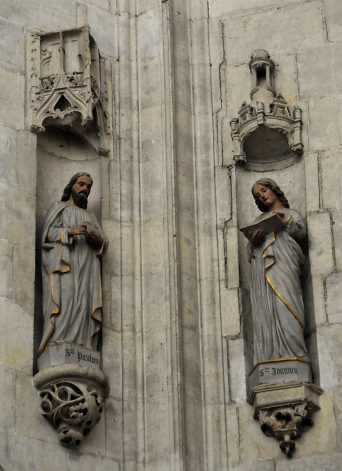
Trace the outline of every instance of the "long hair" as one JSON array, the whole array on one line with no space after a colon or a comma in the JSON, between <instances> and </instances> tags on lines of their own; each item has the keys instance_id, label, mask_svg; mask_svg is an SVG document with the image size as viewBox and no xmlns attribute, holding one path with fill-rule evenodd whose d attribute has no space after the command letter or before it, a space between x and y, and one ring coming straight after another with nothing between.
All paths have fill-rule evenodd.
<instances>
[{"instance_id":1,"label":"long hair","mask_svg":"<svg viewBox=\"0 0 342 471\"><path fill-rule=\"evenodd\" d=\"M72 176L69 182L64 189L61 201L68 201L71 195L73 185L76 183L78 178L82 176L86 176L90 178L92 178L90 174L85 172L79 172Z\"/></svg>"},{"instance_id":2,"label":"long hair","mask_svg":"<svg viewBox=\"0 0 342 471\"><path fill-rule=\"evenodd\" d=\"M289 203L283 192L275 181L269 178L261 178L255 182L252 188L252 193L255 200L255 202L261 212L266 212L268 209L268 207L262 203L262 201L256 199L254 192L254 189L257 184L262 185L272 190L277 196L283 207L287 208L291 208L290 207Z\"/></svg>"}]
</instances>

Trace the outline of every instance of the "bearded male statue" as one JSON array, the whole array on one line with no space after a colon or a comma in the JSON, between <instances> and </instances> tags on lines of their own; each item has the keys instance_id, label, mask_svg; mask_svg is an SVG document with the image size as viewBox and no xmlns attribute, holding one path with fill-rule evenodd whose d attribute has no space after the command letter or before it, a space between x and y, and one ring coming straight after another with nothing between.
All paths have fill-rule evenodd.
<instances>
[{"instance_id":1,"label":"bearded male statue","mask_svg":"<svg viewBox=\"0 0 342 471\"><path fill-rule=\"evenodd\" d=\"M68 343L94 351L98 350L98 339L101 328L102 320L101 258L106 248L108 242L95 215L87 210L87 201L93 182L90 174L81 172L74 175L64 190L61 201L54 204L48 212L43 231L42 240L42 269L44 330L38 354L42 354L48 345Z\"/></svg>"}]
</instances>

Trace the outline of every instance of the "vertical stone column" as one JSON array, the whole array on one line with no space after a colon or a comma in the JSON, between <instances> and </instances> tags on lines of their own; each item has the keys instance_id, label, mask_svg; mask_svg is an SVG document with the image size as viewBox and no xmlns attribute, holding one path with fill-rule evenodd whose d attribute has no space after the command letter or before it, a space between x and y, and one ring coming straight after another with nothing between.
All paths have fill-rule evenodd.
<instances>
[{"instance_id":1,"label":"vertical stone column","mask_svg":"<svg viewBox=\"0 0 342 471\"><path fill-rule=\"evenodd\" d=\"M200 6L177 1L160 3L139 1L135 4L118 4L118 32L119 50L116 68L117 100L118 170L120 190L120 205L117 210L120 227L120 271L113 277L114 292L120 293L122 352L123 469L159 470L169 469L190 471L225 469L227 465L226 434L224 408L222 347L219 309L218 262L216 237L214 151L206 2L201 2Z\"/></svg>"},{"instance_id":2,"label":"vertical stone column","mask_svg":"<svg viewBox=\"0 0 342 471\"><path fill-rule=\"evenodd\" d=\"M120 229L120 269L113 278L114 292L120 295L121 325L117 326L122 336L122 368L123 470L181 470L179 372L178 343L178 326L176 298L176 266L174 180L170 24L168 3L138 1L129 3L118 1L118 58L116 69L118 95L117 100L116 129L120 137L117 148L120 202L117 212Z\"/></svg>"},{"instance_id":3,"label":"vertical stone column","mask_svg":"<svg viewBox=\"0 0 342 471\"><path fill-rule=\"evenodd\" d=\"M227 468L226 429L224 410L223 367L219 294L219 282L216 228L213 126L207 2L203 1L197 2L184 2L175 0L172 4L172 13L174 72L174 114L176 165L178 271L178 302L181 333L183 415L184 467L187 471L223 469Z\"/></svg>"}]
</instances>

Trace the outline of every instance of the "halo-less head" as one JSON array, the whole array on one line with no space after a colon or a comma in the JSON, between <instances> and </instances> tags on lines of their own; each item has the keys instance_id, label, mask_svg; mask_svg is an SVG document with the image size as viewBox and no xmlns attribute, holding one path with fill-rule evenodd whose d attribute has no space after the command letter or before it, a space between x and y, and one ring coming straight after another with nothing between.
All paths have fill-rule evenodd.
<instances>
[{"instance_id":1,"label":"halo-less head","mask_svg":"<svg viewBox=\"0 0 342 471\"><path fill-rule=\"evenodd\" d=\"M274 198L279 201L283 207L288 208L290 207L288 201L283 192L275 181L269 178L261 178L255 182L252 188L252 193L256 204L261 212L266 212L269 208ZM268 194L268 199L264 195L263 197L263 192ZM271 192L266 192L265 189L271 190Z\"/></svg>"},{"instance_id":2,"label":"halo-less head","mask_svg":"<svg viewBox=\"0 0 342 471\"><path fill-rule=\"evenodd\" d=\"M68 201L71 196L75 204L83 209L87 209L87 201L93 182L90 174L85 172L79 172L71 177L70 181L64 189L61 201Z\"/></svg>"}]
</instances>

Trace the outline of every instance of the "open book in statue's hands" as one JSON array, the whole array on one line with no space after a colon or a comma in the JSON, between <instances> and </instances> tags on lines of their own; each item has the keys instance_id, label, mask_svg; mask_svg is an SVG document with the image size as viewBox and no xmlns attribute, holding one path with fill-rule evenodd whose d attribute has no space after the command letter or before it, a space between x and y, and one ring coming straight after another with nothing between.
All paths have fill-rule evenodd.
<instances>
[{"instance_id":1,"label":"open book in statue's hands","mask_svg":"<svg viewBox=\"0 0 342 471\"><path fill-rule=\"evenodd\" d=\"M267 234L274 232L276 233L281 231L283 228L283 218L277 214L273 213L272 214L254 223L244 227L240 228L240 231L250 240L257 229L261 229Z\"/></svg>"}]
</instances>

